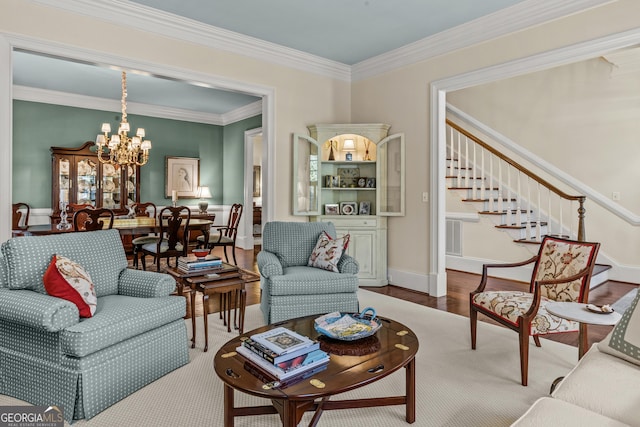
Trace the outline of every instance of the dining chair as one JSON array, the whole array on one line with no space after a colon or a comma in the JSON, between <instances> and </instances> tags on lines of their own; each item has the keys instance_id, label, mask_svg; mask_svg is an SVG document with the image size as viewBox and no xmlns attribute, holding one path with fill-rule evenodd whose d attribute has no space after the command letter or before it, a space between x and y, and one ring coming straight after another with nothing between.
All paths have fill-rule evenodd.
<instances>
[{"instance_id":1,"label":"dining chair","mask_svg":"<svg viewBox=\"0 0 640 427\"><path fill-rule=\"evenodd\" d=\"M537 347L541 346L539 336L549 334L579 331L579 323L552 315L546 311L546 303L553 301L587 303L590 281L600 244L547 236L542 241L537 255L525 261L506 264L484 264L479 287L470 293L470 312L471 348L476 349L477 318L480 313L519 333L521 380L523 386L527 385L528 377L529 336L532 336ZM524 266L535 262L527 291L514 291L486 290L490 268L512 268Z\"/></svg>"},{"instance_id":2,"label":"dining chair","mask_svg":"<svg viewBox=\"0 0 640 427\"><path fill-rule=\"evenodd\" d=\"M243 204L233 204L230 211L227 226L216 226L211 227L218 230L217 236L214 234L210 235L207 247L210 251L215 247L220 246L224 248L224 253L226 262L229 263L227 248L231 246L234 264L237 265L236 254L235 252L238 229L243 210ZM199 248L204 247L205 236L198 236L197 240Z\"/></svg>"},{"instance_id":3,"label":"dining chair","mask_svg":"<svg viewBox=\"0 0 640 427\"><path fill-rule=\"evenodd\" d=\"M73 226L75 231L92 231L106 229L110 229L113 227L114 217L114 213L111 209L101 208L86 207L82 209L76 210L73 216ZM108 220L106 228L104 224Z\"/></svg>"},{"instance_id":4,"label":"dining chair","mask_svg":"<svg viewBox=\"0 0 640 427\"><path fill-rule=\"evenodd\" d=\"M176 207L166 207L161 210L158 216L160 227L160 238L156 242L144 244L141 248L143 270L146 270L146 255L154 256L154 262L159 273L161 260L166 257L168 266L171 257L176 257L176 268L179 257L187 255L189 234L186 230L180 239L179 233L180 229L188 230L191 214L190 209L185 206L180 206Z\"/></svg>"},{"instance_id":5,"label":"dining chair","mask_svg":"<svg viewBox=\"0 0 640 427\"><path fill-rule=\"evenodd\" d=\"M28 225L30 213L30 207L27 203L21 202L16 203L12 204L12 230L21 230L28 228Z\"/></svg>"},{"instance_id":6,"label":"dining chair","mask_svg":"<svg viewBox=\"0 0 640 427\"><path fill-rule=\"evenodd\" d=\"M133 267L137 269L139 262L138 254L140 251L143 245L150 243L156 243L161 238L154 234L149 234L145 235L136 236L132 239L133 253ZM157 208L155 204L150 202L144 203L135 203L133 207L136 217L146 217L157 218Z\"/></svg>"}]
</instances>

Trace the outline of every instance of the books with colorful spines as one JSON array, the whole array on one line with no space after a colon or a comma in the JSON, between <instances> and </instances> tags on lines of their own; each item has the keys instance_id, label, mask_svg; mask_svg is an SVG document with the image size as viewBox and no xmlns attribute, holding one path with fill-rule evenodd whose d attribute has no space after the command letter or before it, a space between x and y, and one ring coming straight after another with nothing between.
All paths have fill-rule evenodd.
<instances>
[{"instance_id":1,"label":"books with colorful spines","mask_svg":"<svg viewBox=\"0 0 640 427\"><path fill-rule=\"evenodd\" d=\"M264 332L252 335L250 338L280 356L312 345L314 341L305 336L299 334L284 327L277 327Z\"/></svg>"},{"instance_id":2,"label":"books with colorful spines","mask_svg":"<svg viewBox=\"0 0 640 427\"><path fill-rule=\"evenodd\" d=\"M222 266L222 262L220 261L208 261L201 264L183 264L179 262L178 263L178 267L185 270L196 270L201 269L218 267Z\"/></svg>"},{"instance_id":3,"label":"books with colorful spines","mask_svg":"<svg viewBox=\"0 0 640 427\"><path fill-rule=\"evenodd\" d=\"M308 346L301 347L296 350L282 354L279 354L264 346L258 342L248 337L243 341L243 345L269 362L273 364L276 364L290 360L318 349L320 345L318 341L314 341Z\"/></svg>"},{"instance_id":4,"label":"books with colorful spines","mask_svg":"<svg viewBox=\"0 0 640 427\"><path fill-rule=\"evenodd\" d=\"M320 354L307 364L301 364L297 365L293 368L286 371L270 363L243 346L237 346L236 352L268 374L278 380L285 380L302 374L307 371L328 363L330 359L329 354L318 350L324 354L320 356Z\"/></svg>"}]
</instances>

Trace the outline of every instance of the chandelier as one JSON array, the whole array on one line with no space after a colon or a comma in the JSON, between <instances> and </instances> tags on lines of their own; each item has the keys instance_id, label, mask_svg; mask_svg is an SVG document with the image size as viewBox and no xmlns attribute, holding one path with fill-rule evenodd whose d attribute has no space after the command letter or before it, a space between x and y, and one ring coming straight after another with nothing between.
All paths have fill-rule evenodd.
<instances>
[{"instance_id":1,"label":"chandelier","mask_svg":"<svg viewBox=\"0 0 640 427\"><path fill-rule=\"evenodd\" d=\"M96 141L98 158L100 162L105 163L124 165L133 164L141 166L147 163L151 146L151 140L143 140L145 133L144 128L138 128L136 132L136 136L130 137L126 134L131 130L127 120L126 105L127 90L126 87L126 72L122 71L122 96L121 100L122 118L117 134L110 136L111 128L110 123L103 123L101 130L104 134L98 134Z\"/></svg>"}]
</instances>

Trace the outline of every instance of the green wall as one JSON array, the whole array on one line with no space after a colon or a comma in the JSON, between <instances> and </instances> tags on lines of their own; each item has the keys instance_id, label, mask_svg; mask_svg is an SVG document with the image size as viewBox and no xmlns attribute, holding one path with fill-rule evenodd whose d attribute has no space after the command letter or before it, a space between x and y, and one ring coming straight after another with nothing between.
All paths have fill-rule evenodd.
<instances>
[{"instance_id":1,"label":"green wall","mask_svg":"<svg viewBox=\"0 0 640 427\"><path fill-rule=\"evenodd\" d=\"M209 204L243 203L244 131L261 126L261 114L224 127L220 126L128 114L128 120L133 130L139 127L145 128L147 137L152 141L149 162L141 168L141 201L150 201L159 205L166 205L170 201L164 197L165 173L165 156L200 157L200 183L210 186L213 196ZM121 114L109 112L23 101L13 101L13 202L26 202L33 208L51 208L51 146L78 147L88 140L94 140L103 122L110 122L112 129L117 129Z\"/></svg>"},{"instance_id":2,"label":"green wall","mask_svg":"<svg viewBox=\"0 0 640 427\"><path fill-rule=\"evenodd\" d=\"M223 153L225 165L222 178L225 184L223 199L223 204L228 205L235 203L244 203L244 132L248 130L254 129L262 126L262 116L258 115L241 121L230 124L224 127L224 148ZM233 167L227 167L227 165L236 165Z\"/></svg>"}]
</instances>

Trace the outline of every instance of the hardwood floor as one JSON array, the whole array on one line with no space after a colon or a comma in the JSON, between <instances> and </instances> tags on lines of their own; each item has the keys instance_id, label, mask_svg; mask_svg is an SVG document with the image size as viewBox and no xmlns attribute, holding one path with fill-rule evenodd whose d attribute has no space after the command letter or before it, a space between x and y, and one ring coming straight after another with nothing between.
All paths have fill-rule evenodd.
<instances>
[{"instance_id":1,"label":"hardwood floor","mask_svg":"<svg viewBox=\"0 0 640 427\"><path fill-rule=\"evenodd\" d=\"M480 280L480 275L451 270L447 270L447 296L436 298L423 293L392 285L381 287L362 287L368 290L433 308L469 317L469 293L476 288ZM590 302L596 304L609 304L613 303L637 286L636 285L613 281L609 281L590 291ZM236 254L239 266L247 270L257 272L256 255L258 251L236 249ZM526 284L497 278L491 278L488 286L498 289L511 290L520 290L528 288ZM588 329L589 344L600 341L608 334L612 327L590 325ZM247 305L258 304L260 300L259 280L251 283L247 284ZM572 345L577 347L577 333L570 333L550 335L544 338ZM218 299L213 297L210 301L210 313L219 311ZM202 316L201 298L197 298L196 309L196 316ZM225 259L221 248L216 248L213 253ZM490 319L480 315L479 320L493 323Z\"/></svg>"}]
</instances>

